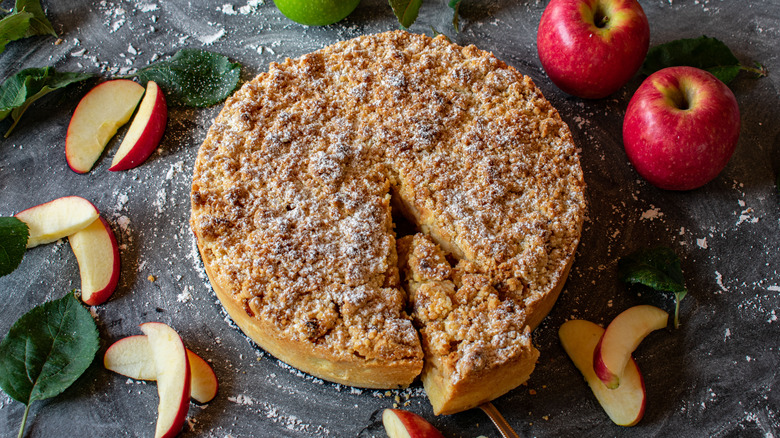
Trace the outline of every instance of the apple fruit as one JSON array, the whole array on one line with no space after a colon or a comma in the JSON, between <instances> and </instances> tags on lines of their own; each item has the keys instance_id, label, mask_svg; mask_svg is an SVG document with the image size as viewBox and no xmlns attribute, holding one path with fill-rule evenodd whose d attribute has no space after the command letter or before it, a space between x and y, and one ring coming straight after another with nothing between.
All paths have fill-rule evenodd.
<instances>
[{"instance_id":1,"label":"apple fruit","mask_svg":"<svg viewBox=\"0 0 780 438\"><path fill-rule=\"evenodd\" d=\"M111 296L118 284L120 269L120 260L117 242L114 234L108 222L104 218L100 217L91 224L69 236L69 242L78 262L81 280L81 298L84 303L91 306L102 304Z\"/></svg>"},{"instance_id":2,"label":"apple fruit","mask_svg":"<svg viewBox=\"0 0 780 438\"><path fill-rule=\"evenodd\" d=\"M157 380L157 372L148 339L145 335L137 335L123 338L112 344L107 350L104 356L104 367L109 370L134 379L153 381ZM214 371L207 362L191 350L186 349L191 369L191 398L200 403L208 403L215 397L218 391L218 382Z\"/></svg>"},{"instance_id":3,"label":"apple fruit","mask_svg":"<svg viewBox=\"0 0 780 438\"><path fill-rule=\"evenodd\" d=\"M382 421L389 438L443 438L443 436L437 429L424 419L418 415L408 411L397 409L384 409L382 417Z\"/></svg>"},{"instance_id":4,"label":"apple fruit","mask_svg":"<svg viewBox=\"0 0 780 438\"><path fill-rule=\"evenodd\" d=\"M71 169L78 173L85 173L89 171L100 156L109 140L114 136L119 128L129 121L141 98L144 93L144 87L134 81L123 79L106 81L90 90L81 100L77 106L67 129L65 150L67 163Z\"/></svg>"},{"instance_id":5,"label":"apple fruit","mask_svg":"<svg viewBox=\"0 0 780 438\"><path fill-rule=\"evenodd\" d=\"M592 99L606 97L619 89L633 77L642 65L649 47L649 24L643 9L636 0L551 0L543 12L537 34L537 49L541 64L553 83L566 93L583 98Z\"/></svg>"},{"instance_id":6,"label":"apple fruit","mask_svg":"<svg viewBox=\"0 0 780 438\"><path fill-rule=\"evenodd\" d=\"M648 334L655 330L661 329L667 326L668 313L652 305L638 305L630 308L622 312L609 324L594 351L592 359L593 367L596 374L607 387L611 389L618 388L621 383L623 371L631 358L631 354Z\"/></svg>"},{"instance_id":7,"label":"apple fruit","mask_svg":"<svg viewBox=\"0 0 780 438\"><path fill-rule=\"evenodd\" d=\"M662 69L652 74L643 82L630 100L623 123L623 137L624 147L630 161L641 176L657 187L669 190L691 190L702 186L716 177L726 165L735 150L740 132L740 112L735 96L727 86L710 73L694 67L679 66Z\"/></svg>"},{"instance_id":8,"label":"apple fruit","mask_svg":"<svg viewBox=\"0 0 780 438\"><path fill-rule=\"evenodd\" d=\"M139 325L141 329L147 337L155 365L159 399L155 438L172 438L179 433L184 423L188 411L191 388L191 370L185 347L179 335L168 325L157 322L150 322Z\"/></svg>"},{"instance_id":9,"label":"apple fruit","mask_svg":"<svg viewBox=\"0 0 780 438\"><path fill-rule=\"evenodd\" d=\"M585 379L599 403L610 418L615 424L623 426L632 426L637 424L643 416L646 403L646 393L643 379L638 367L632 358L628 361L622 375L620 387L613 389L608 389L595 373L592 360L595 349L605 330L592 322L581 320L570 320L562 325L559 330L559 337L566 352Z\"/></svg>"},{"instance_id":10,"label":"apple fruit","mask_svg":"<svg viewBox=\"0 0 780 438\"><path fill-rule=\"evenodd\" d=\"M94 222L99 216L99 211L90 201L78 196L67 196L23 210L15 215L16 218L26 223L29 229L29 235L26 248L31 248L41 244L50 243L73 234Z\"/></svg>"},{"instance_id":11,"label":"apple fruit","mask_svg":"<svg viewBox=\"0 0 780 438\"><path fill-rule=\"evenodd\" d=\"M306 25L319 26L327 25L335 23L343 19L351 13L359 4L360 0L274 0L276 7L288 18L300 24Z\"/></svg>"},{"instance_id":12,"label":"apple fruit","mask_svg":"<svg viewBox=\"0 0 780 438\"><path fill-rule=\"evenodd\" d=\"M113 159L109 171L117 171L131 169L143 163L159 145L167 124L167 104L163 93L159 86L153 81L148 81L146 91L128 130Z\"/></svg>"}]
</instances>

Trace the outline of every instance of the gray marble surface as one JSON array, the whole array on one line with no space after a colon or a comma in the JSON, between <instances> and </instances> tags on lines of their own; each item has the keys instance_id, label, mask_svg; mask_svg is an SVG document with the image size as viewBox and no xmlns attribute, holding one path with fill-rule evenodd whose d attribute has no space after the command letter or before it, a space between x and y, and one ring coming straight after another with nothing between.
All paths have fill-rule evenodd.
<instances>
[{"instance_id":1,"label":"gray marble surface","mask_svg":"<svg viewBox=\"0 0 780 438\"><path fill-rule=\"evenodd\" d=\"M731 84L740 104L743 126L736 154L720 176L702 189L683 193L660 191L641 180L628 163L621 142L622 117L640 77L606 100L585 101L562 94L547 78L536 55L536 31L546 0L462 0L460 34L450 28L451 13L444 0L427 0L411 31L432 34L432 27L461 44L476 44L533 78L570 126L579 145L589 191L590 212L574 267L558 304L533 337L542 355L530 382L494 402L509 422L523 437L610 436L759 437L780 434L778 377L780 280L780 198L773 182L780 166L780 95L780 2L773 0L640 0L650 20L651 44L706 34L726 42L742 62L760 61L769 68L770 77L757 80L744 73ZM23 209L64 195L79 195L93 201L113 226L121 246L122 266L120 286L109 302L93 309L102 338L99 356L83 376L62 395L32 406L26 437L152 436L156 417L156 386L134 382L104 370L100 358L109 344L122 337L139 333L139 323L156 319L174 326L191 349L210 360L222 384L217 398L206 406L192 405L182 436L226 437L339 436L384 436L380 411L398 402L428 419L449 437L499 436L479 410L435 418L419 384L403 391L360 390L322 382L296 371L265 354L228 323L205 278L188 225L191 172L197 150L220 106L207 109L173 108L161 148L143 165L127 172L107 172L117 140L89 174L77 175L66 166L64 151L65 130L75 106L94 81L51 94L31 107L11 138L0 140L0 215L11 215ZM58 70L99 72L105 77L145 65L184 47L200 47L224 53L244 65L244 80L266 69L269 62L294 57L346 38L398 28L389 6L383 0L365 0L345 22L322 28L306 28L284 19L271 2L155 0L45 0L46 11L63 41L41 36L11 43L0 57L0 78L26 67L54 65ZM557 341L557 327L574 316L605 324L628 306L647 302L672 310L673 300L627 288L616 278L616 260L634 250L660 244L671 246L680 254L690 295L682 303L682 327L651 334L635 353L647 385L647 413L639 425L629 429L612 425ZM0 336L27 310L79 286L78 265L66 241L29 250L18 270L0 280ZM24 407L0 392L0 436L16 435Z\"/></svg>"}]
</instances>

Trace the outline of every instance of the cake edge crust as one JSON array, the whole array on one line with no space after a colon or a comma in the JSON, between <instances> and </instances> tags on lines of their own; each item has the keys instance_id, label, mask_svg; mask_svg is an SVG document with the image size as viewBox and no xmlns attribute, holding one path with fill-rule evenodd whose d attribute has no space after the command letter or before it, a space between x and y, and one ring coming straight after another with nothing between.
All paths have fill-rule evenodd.
<instances>
[{"instance_id":1,"label":"cake edge crust","mask_svg":"<svg viewBox=\"0 0 780 438\"><path fill-rule=\"evenodd\" d=\"M408 387L421 373L423 365L422 359L402 359L391 362L385 362L374 360L362 360L356 357L351 360L333 356L326 348L316 346L312 349L310 343L286 339L278 328L259 319L251 317L230 294L226 293L219 283L218 279L203 253L199 239L196 240L205 270L215 294L228 314L243 332L263 349L276 358L297 369L324 380L349 386L377 389L392 389Z\"/></svg>"}]
</instances>

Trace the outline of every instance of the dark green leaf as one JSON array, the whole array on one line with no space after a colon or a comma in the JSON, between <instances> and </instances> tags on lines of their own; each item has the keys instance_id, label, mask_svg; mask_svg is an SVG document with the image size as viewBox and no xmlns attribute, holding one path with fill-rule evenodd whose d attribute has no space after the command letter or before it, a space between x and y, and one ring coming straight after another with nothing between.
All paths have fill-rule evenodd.
<instances>
[{"instance_id":1,"label":"dark green leaf","mask_svg":"<svg viewBox=\"0 0 780 438\"><path fill-rule=\"evenodd\" d=\"M743 66L726 45L715 38L703 36L698 38L677 40L654 47L650 49L641 70L642 74L648 75L667 67L685 65L707 70L727 84L735 78L740 70L752 71L760 75L765 75L765 71Z\"/></svg>"},{"instance_id":2,"label":"dark green leaf","mask_svg":"<svg viewBox=\"0 0 780 438\"><path fill-rule=\"evenodd\" d=\"M622 281L629 283L638 283L659 291L674 293L676 299L675 326L679 326L679 303L687 293L684 282L680 259L672 249L665 247L659 247L651 249L640 250L620 259L618 263L619 276Z\"/></svg>"},{"instance_id":3,"label":"dark green leaf","mask_svg":"<svg viewBox=\"0 0 780 438\"><path fill-rule=\"evenodd\" d=\"M453 26L457 33L458 31L459 33L459 7L461 3L462 0L450 0L449 3L449 7L453 9L453 18L452 22Z\"/></svg>"},{"instance_id":4,"label":"dark green leaf","mask_svg":"<svg viewBox=\"0 0 780 438\"><path fill-rule=\"evenodd\" d=\"M5 136L8 137L28 107L37 100L54 90L65 87L70 84L88 79L95 75L83 73L57 72L51 67L43 68L29 68L21 71L7 79L0 87L0 121L10 114L14 121Z\"/></svg>"},{"instance_id":5,"label":"dark green leaf","mask_svg":"<svg viewBox=\"0 0 780 438\"><path fill-rule=\"evenodd\" d=\"M45 15L41 5L40 0L16 0L13 12L17 13L22 11L33 14L33 16L30 21L30 28L25 36L44 35L48 34L56 37L57 35L50 22Z\"/></svg>"},{"instance_id":6,"label":"dark green leaf","mask_svg":"<svg viewBox=\"0 0 780 438\"><path fill-rule=\"evenodd\" d=\"M0 20L0 54L4 51L7 44L12 41L24 38L30 28L30 21L33 17L33 14L24 12L9 15Z\"/></svg>"},{"instance_id":7,"label":"dark green leaf","mask_svg":"<svg viewBox=\"0 0 780 438\"><path fill-rule=\"evenodd\" d=\"M237 86L240 78L241 65L237 63L231 63L228 58L222 55L198 49L182 49L169 59L155 63L129 76L136 77L144 84L149 81L154 81L163 88L169 102L175 105L202 107L210 106L220 102L229 96Z\"/></svg>"},{"instance_id":8,"label":"dark green leaf","mask_svg":"<svg viewBox=\"0 0 780 438\"><path fill-rule=\"evenodd\" d=\"M400 24L404 28L409 28L414 22L417 19L422 2L422 0L389 0L390 5Z\"/></svg>"},{"instance_id":9,"label":"dark green leaf","mask_svg":"<svg viewBox=\"0 0 780 438\"><path fill-rule=\"evenodd\" d=\"M20 220L14 217L0 217L0 277L7 275L17 268L21 261L24 255L29 234L28 226Z\"/></svg>"},{"instance_id":10,"label":"dark green leaf","mask_svg":"<svg viewBox=\"0 0 780 438\"><path fill-rule=\"evenodd\" d=\"M0 344L0 386L9 396L27 405L36 400L42 400L58 395L70 386L88 367L92 362L98 349L98 332L93 318L72 293L67 293L63 298L39 305L24 315L12 325L8 334Z\"/></svg>"}]
</instances>

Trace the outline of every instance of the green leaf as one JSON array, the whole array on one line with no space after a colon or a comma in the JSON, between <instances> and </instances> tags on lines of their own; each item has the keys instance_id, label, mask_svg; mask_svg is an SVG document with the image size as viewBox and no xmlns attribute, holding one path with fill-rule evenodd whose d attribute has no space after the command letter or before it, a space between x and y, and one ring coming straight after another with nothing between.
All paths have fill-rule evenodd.
<instances>
[{"instance_id":1,"label":"green leaf","mask_svg":"<svg viewBox=\"0 0 780 438\"><path fill-rule=\"evenodd\" d=\"M698 38L677 40L651 48L648 53L640 72L646 76L664 68L674 66L691 66L706 70L714 75L727 84L735 78L741 70L751 71L760 76L766 76L766 70L759 64L757 68L743 66L726 45L715 38L704 36Z\"/></svg>"},{"instance_id":2,"label":"green leaf","mask_svg":"<svg viewBox=\"0 0 780 438\"><path fill-rule=\"evenodd\" d=\"M14 217L0 217L0 277L7 275L16 269L20 263L24 255L29 234L29 229L27 224Z\"/></svg>"},{"instance_id":3,"label":"green leaf","mask_svg":"<svg viewBox=\"0 0 780 438\"><path fill-rule=\"evenodd\" d=\"M659 291L673 293L676 299L675 326L679 327L679 303L687 293L684 282L680 259L672 249L665 247L656 247L658 248L640 250L620 259L618 263L619 276L622 281L629 283L638 283Z\"/></svg>"},{"instance_id":4,"label":"green leaf","mask_svg":"<svg viewBox=\"0 0 780 438\"><path fill-rule=\"evenodd\" d=\"M169 59L155 63L127 77L136 77L144 84L149 81L154 81L164 89L168 101L175 105L202 107L210 106L220 102L229 96L237 86L240 78L241 65L237 63L231 63L228 58L222 55L199 49L182 49Z\"/></svg>"},{"instance_id":5,"label":"green leaf","mask_svg":"<svg viewBox=\"0 0 780 438\"><path fill-rule=\"evenodd\" d=\"M0 20L0 54L4 51L7 44L12 41L20 39L25 37L30 28L30 22L34 15L30 13L23 12L9 15Z\"/></svg>"},{"instance_id":6,"label":"green leaf","mask_svg":"<svg viewBox=\"0 0 780 438\"><path fill-rule=\"evenodd\" d=\"M452 23L454 28L457 32L461 31L459 29L459 7L461 3L462 0L450 0L449 3L449 7L453 9L453 18Z\"/></svg>"},{"instance_id":7,"label":"green leaf","mask_svg":"<svg viewBox=\"0 0 780 438\"><path fill-rule=\"evenodd\" d=\"M400 24L404 28L409 28L414 22L417 19L422 2L422 0L389 0L390 5Z\"/></svg>"},{"instance_id":8,"label":"green leaf","mask_svg":"<svg viewBox=\"0 0 780 438\"><path fill-rule=\"evenodd\" d=\"M81 376L93 361L99 345L99 339L96 325L90 313L75 297L73 293L68 293L61 299L45 303L36 307L24 315L12 325L9 332L0 344L0 386L7 395L28 406L34 401L46 399L60 394ZM24 431L27 410L20 431L20 436Z\"/></svg>"},{"instance_id":9,"label":"green leaf","mask_svg":"<svg viewBox=\"0 0 780 438\"><path fill-rule=\"evenodd\" d=\"M31 13L33 16L30 21L30 28L25 36L44 35L48 34L56 37L57 35L50 22L45 15L41 5L40 0L16 0L13 12L16 13L23 11L27 13Z\"/></svg>"},{"instance_id":10,"label":"green leaf","mask_svg":"<svg viewBox=\"0 0 780 438\"><path fill-rule=\"evenodd\" d=\"M32 68L25 69L8 78L0 87L0 121L10 114L14 122L4 136L9 136L23 114L31 104L45 95L57 89L65 87L73 83L89 79L95 75L85 73L57 72L52 67Z\"/></svg>"}]
</instances>

